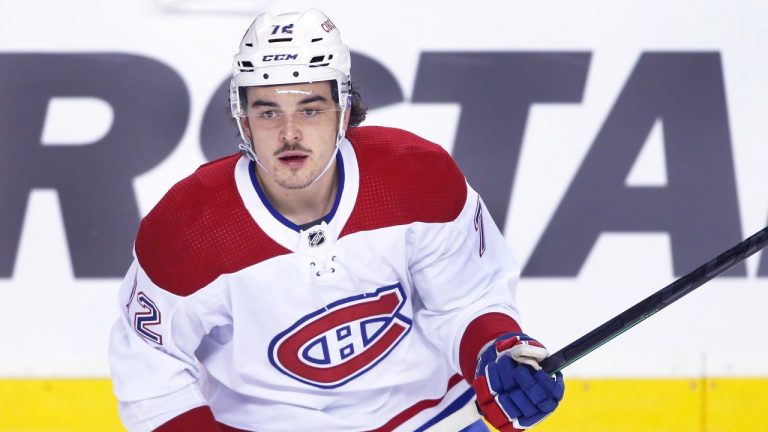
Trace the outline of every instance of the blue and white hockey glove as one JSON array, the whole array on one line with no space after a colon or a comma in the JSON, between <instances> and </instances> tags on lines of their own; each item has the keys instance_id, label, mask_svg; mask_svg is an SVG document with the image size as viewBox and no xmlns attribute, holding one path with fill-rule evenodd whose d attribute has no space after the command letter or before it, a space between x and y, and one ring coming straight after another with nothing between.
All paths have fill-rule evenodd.
<instances>
[{"instance_id":1,"label":"blue and white hockey glove","mask_svg":"<svg viewBox=\"0 0 768 432\"><path fill-rule=\"evenodd\" d=\"M477 408L489 423L502 432L519 432L538 423L555 410L564 395L564 383L560 371L553 377L547 376L538 363L548 356L548 352L542 344L522 333L508 333L499 337L482 351L478 363L473 384L477 397Z\"/></svg>"}]
</instances>

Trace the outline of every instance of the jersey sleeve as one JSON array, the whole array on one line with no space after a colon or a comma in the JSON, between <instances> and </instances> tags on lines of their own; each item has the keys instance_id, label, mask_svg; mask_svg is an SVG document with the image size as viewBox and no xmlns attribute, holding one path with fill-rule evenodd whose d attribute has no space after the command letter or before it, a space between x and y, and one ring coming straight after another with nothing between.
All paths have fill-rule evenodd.
<instances>
[{"instance_id":1,"label":"jersey sleeve","mask_svg":"<svg viewBox=\"0 0 768 432\"><path fill-rule=\"evenodd\" d=\"M409 258L413 284L424 306L416 312L416 318L438 346L446 348L446 353L453 368L469 381L473 378L476 360L481 347L503 333L520 330L518 308L516 304L516 290L520 269L507 244L482 202L480 196L468 186L467 197L464 207L456 219L446 223L417 224L409 233L408 240L413 252Z\"/></svg>"},{"instance_id":2,"label":"jersey sleeve","mask_svg":"<svg viewBox=\"0 0 768 432\"><path fill-rule=\"evenodd\" d=\"M205 372L195 357L195 351L203 338L213 327L227 324L226 306L215 289L203 290L188 296L175 295L155 285L142 268L138 261L134 259L118 294L120 313L111 333L109 356L114 391L119 402L120 419L129 431L153 431L188 412L200 417L201 410L197 409L206 405L199 383ZM201 428L196 430L218 430L210 414L207 419L213 428Z\"/></svg>"}]
</instances>

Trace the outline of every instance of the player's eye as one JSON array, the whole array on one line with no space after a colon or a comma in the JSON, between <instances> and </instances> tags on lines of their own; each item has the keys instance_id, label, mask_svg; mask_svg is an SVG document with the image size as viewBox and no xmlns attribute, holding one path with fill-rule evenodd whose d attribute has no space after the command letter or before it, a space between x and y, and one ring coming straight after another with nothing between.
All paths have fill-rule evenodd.
<instances>
[{"instance_id":1,"label":"player's eye","mask_svg":"<svg viewBox=\"0 0 768 432\"><path fill-rule=\"evenodd\" d=\"M299 112L302 117L311 117L315 116L320 113L320 110L319 110L315 108L305 108L299 111Z\"/></svg>"},{"instance_id":2,"label":"player's eye","mask_svg":"<svg viewBox=\"0 0 768 432\"><path fill-rule=\"evenodd\" d=\"M277 119L280 115L280 113L276 111L272 110L268 110L257 113L257 118L262 119L268 120Z\"/></svg>"}]
</instances>

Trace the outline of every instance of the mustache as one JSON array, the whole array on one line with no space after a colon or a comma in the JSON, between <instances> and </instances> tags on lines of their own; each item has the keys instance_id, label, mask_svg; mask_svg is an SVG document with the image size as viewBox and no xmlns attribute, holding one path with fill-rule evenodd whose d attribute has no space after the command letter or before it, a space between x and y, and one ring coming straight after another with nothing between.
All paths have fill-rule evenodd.
<instances>
[{"instance_id":1,"label":"mustache","mask_svg":"<svg viewBox=\"0 0 768 432\"><path fill-rule=\"evenodd\" d=\"M282 153L290 151L300 151L308 153L312 153L311 150L304 147L299 143L284 143L284 145L273 153L273 156L277 156Z\"/></svg>"}]
</instances>

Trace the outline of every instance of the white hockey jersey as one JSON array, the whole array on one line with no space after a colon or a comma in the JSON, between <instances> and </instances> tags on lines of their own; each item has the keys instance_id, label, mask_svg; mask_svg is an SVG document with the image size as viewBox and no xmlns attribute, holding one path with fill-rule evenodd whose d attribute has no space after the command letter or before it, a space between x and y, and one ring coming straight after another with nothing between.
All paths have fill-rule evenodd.
<instances>
[{"instance_id":1,"label":"white hockey jersey","mask_svg":"<svg viewBox=\"0 0 768 432\"><path fill-rule=\"evenodd\" d=\"M110 357L114 390L120 403L120 417L130 431L149 431L195 407L209 405L217 421L233 430L272 432L304 430L323 431L420 431L470 401L474 393L461 375L470 373L481 346L504 331L519 331L515 294L519 270L501 233L449 155L442 148L402 130L362 126L351 131L338 152L339 188L333 208L322 223L304 231L280 215L269 203L256 180L253 162L238 154L206 164L173 187L142 222L135 245L135 259L119 292L120 317L111 334Z\"/></svg>"}]
</instances>

